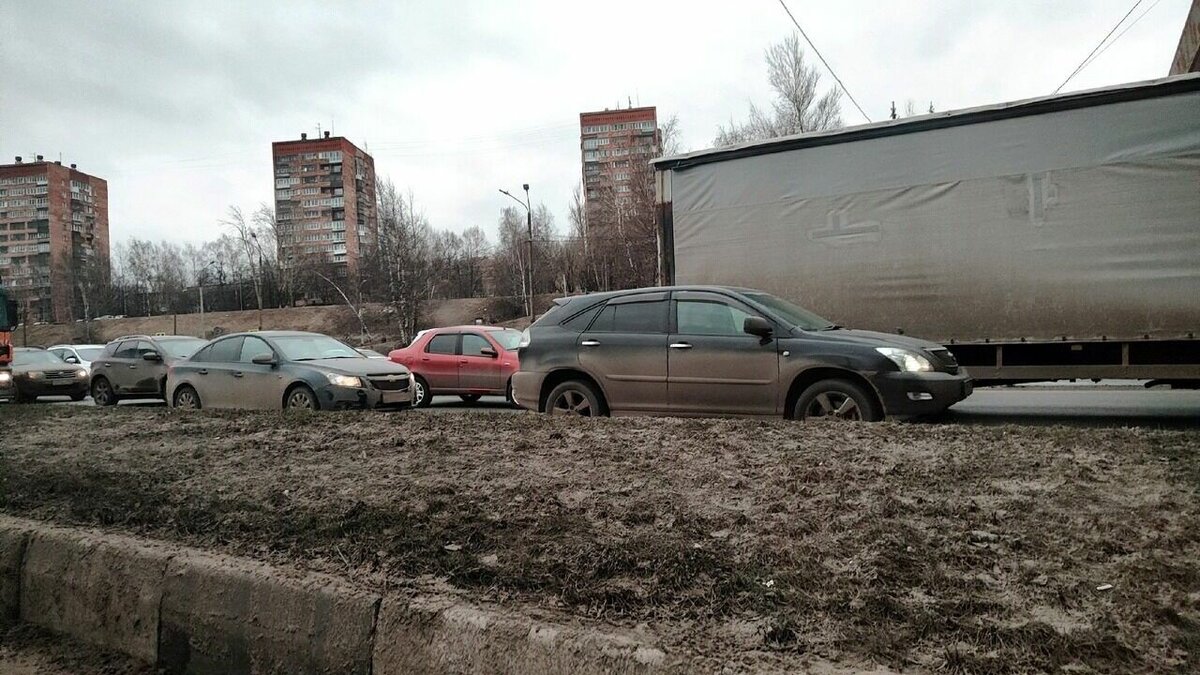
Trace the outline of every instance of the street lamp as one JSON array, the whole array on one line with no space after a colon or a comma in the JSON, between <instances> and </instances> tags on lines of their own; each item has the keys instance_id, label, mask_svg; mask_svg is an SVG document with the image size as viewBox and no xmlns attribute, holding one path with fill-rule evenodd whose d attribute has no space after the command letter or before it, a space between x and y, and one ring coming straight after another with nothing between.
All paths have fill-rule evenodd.
<instances>
[{"instance_id":1,"label":"street lamp","mask_svg":"<svg viewBox=\"0 0 1200 675\"><path fill-rule=\"evenodd\" d=\"M534 318L534 294L533 283L534 279L533 270L533 247L532 214L529 197L529 184L523 184L526 198L524 202L507 191L503 189L498 190L503 194L509 197L524 207L527 213L527 224L528 236L527 240L528 252L528 284L527 289L528 313L531 324Z\"/></svg>"},{"instance_id":2,"label":"street lamp","mask_svg":"<svg viewBox=\"0 0 1200 675\"><path fill-rule=\"evenodd\" d=\"M207 337L207 332L205 327L204 316L205 309L204 298L204 282L205 272L218 263L214 259L202 267L197 273L197 278L199 293L199 315L200 325L202 333L201 337Z\"/></svg>"}]
</instances>

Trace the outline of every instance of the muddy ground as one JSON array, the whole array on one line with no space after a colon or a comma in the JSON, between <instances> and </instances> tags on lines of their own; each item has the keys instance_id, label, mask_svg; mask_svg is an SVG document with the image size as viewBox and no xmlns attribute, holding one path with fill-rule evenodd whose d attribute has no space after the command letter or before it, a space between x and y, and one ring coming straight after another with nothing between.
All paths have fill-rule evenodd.
<instances>
[{"instance_id":1,"label":"muddy ground","mask_svg":"<svg viewBox=\"0 0 1200 675\"><path fill-rule=\"evenodd\" d=\"M181 413L168 410L6 406L0 409L0 509L15 515L109 528L341 575L378 590L430 585L548 617L567 615L644 630L670 653L687 654L704 667L779 670L801 666L999 672L1067 669L1106 672L1195 670L1200 658L1200 432L917 425L792 424L772 421L639 419L561 420L532 415Z\"/></svg>"},{"instance_id":2,"label":"muddy ground","mask_svg":"<svg viewBox=\"0 0 1200 675\"><path fill-rule=\"evenodd\" d=\"M130 657L109 652L60 636L53 635L31 626L0 628L0 672L4 675L154 675L154 668L138 663Z\"/></svg>"}]
</instances>

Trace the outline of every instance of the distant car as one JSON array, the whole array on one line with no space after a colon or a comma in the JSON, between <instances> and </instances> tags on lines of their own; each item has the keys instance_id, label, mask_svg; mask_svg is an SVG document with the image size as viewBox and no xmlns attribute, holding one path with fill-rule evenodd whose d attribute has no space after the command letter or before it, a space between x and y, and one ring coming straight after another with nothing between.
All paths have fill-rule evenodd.
<instances>
[{"instance_id":1,"label":"distant car","mask_svg":"<svg viewBox=\"0 0 1200 675\"><path fill-rule=\"evenodd\" d=\"M414 407L426 407L435 395L457 395L466 402L474 402L484 395L503 395L512 403L511 377L519 368L517 348L521 339L521 332L509 328L475 325L431 329L420 332L409 346L391 351L388 356L391 361L406 366L412 371L414 380Z\"/></svg>"},{"instance_id":2,"label":"distant car","mask_svg":"<svg viewBox=\"0 0 1200 675\"><path fill-rule=\"evenodd\" d=\"M167 385L171 406L179 408L317 409L375 408L385 406L406 406L412 403L411 375L407 368L385 361L367 358L351 347L331 337L316 333L292 331L264 331L229 335L215 339L189 358L171 365Z\"/></svg>"},{"instance_id":3,"label":"distant car","mask_svg":"<svg viewBox=\"0 0 1200 675\"><path fill-rule=\"evenodd\" d=\"M88 375L86 370L77 365L69 364L53 353L45 350L32 348L16 348L13 355L12 370L12 383L14 391L14 400L19 403L32 402L41 396L67 396L76 401L82 400L88 393Z\"/></svg>"},{"instance_id":4,"label":"distant car","mask_svg":"<svg viewBox=\"0 0 1200 675\"><path fill-rule=\"evenodd\" d=\"M799 419L824 417L875 422L887 415L909 416L939 413L972 393L972 381L948 349L938 344L901 335L846 329L776 296L754 290L713 286L682 286L638 289L565 298L533 324L521 340L521 371L514 377L516 399L522 407L551 414L602 415L612 414L757 415Z\"/></svg>"},{"instance_id":5,"label":"distant car","mask_svg":"<svg viewBox=\"0 0 1200 675\"><path fill-rule=\"evenodd\" d=\"M132 335L119 338L106 345L103 353L91 363L91 392L94 403L101 406L114 405L121 399L164 399L168 365L188 356L207 343L202 339L189 336L160 336Z\"/></svg>"},{"instance_id":6,"label":"distant car","mask_svg":"<svg viewBox=\"0 0 1200 675\"><path fill-rule=\"evenodd\" d=\"M68 363L80 365L91 373L91 362L100 356L103 352L105 345L93 344L81 344L79 345L56 345L49 347L48 351L54 353Z\"/></svg>"},{"instance_id":7,"label":"distant car","mask_svg":"<svg viewBox=\"0 0 1200 675\"><path fill-rule=\"evenodd\" d=\"M356 350L362 355L367 358L372 359L387 359L387 356L377 351L369 349L363 348L357 348Z\"/></svg>"}]
</instances>

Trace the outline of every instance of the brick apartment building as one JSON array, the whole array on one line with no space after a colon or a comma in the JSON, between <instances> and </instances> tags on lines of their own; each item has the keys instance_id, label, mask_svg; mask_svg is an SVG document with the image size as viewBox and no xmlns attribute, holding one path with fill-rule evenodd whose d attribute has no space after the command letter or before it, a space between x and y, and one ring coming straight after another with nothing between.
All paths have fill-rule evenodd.
<instances>
[{"instance_id":1,"label":"brick apartment building","mask_svg":"<svg viewBox=\"0 0 1200 675\"><path fill-rule=\"evenodd\" d=\"M1200 0L1194 0L1184 25L1169 74L1174 75L1183 74L1191 72L1200 72Z\"/></svg>"},{"instance_id":2,"label":"brick apartment building","mask_svg":"<svg viewBox=\"0 0 1200 675\"><path fill-rule=\"evenodd\" d=\"M107 181L59 163L46 161L39 154L34 162L25 162L18 156L13 164L0 165L0 283L12 291L27 321L67 322L83 317L82 291L107 283L109 275L109 234Z\"/></svg>"},{"instance_id":3,"label":"brick apartment building","mask_svg":"<svg viewBox=\"0 0 1200 675\"><path fill-rule=\"evenodd\" d=\"M652 106L580 113L581 145L585 207L587 213L593 214L604 204L622 204L634 187L630 184L659 152L661 144L661 134L657 124L656 108Z\"/></svg>"},{"instance_id":4,"label":"brick apartment building","mask_svg":"<svg viewBox=\"0 0 1200 675\"><path fill-rule=\"evenodd\" d=\"M358 261L377 240L377 221L374 165L372 157L343 137L331 137L327 131L322 138L310 140L304 133L299 140L273 142L272 147L275 188L275 207L279 230L279 259L285 265L294 265L306 260L345 263L348 270L357 269Z\"/></svg>"}]
</instances>

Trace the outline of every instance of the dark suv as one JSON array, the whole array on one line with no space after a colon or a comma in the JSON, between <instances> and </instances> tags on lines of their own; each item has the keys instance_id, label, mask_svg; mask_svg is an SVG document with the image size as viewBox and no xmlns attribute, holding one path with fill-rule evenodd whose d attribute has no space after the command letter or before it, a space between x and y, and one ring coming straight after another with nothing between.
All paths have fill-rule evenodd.
<instances>
[{"instance_id":1,"label":"dark suv","mask_svg":"<svg viewBox=\"0 0 1200 675\"><path fill-rule=\"evenodd\" d=\"M519 353L520 371L513 378L514 398L521 407L556 414L770 415L790 418L831 417L875 422L887 415L908 416L937 413L968 396L973 391L970 378L944 346L904 336L843 328L783 299L758 291L725 287L697 286L639 289L561 299L525 333Z\"/></svg>"},{"instance_id":2,"label":"dark suv","mask_svg":"<svg viewBox=\"0 0 1200 675\"><path fill-rule=\"evenodd\" d=\"M91 365L91 394L96 405L114 405L121 399L165 399L165 386L168 364L189 356L205 344L204 340L189 336L158 336L132 335L115 339L106 345L103 352Z\"/></svg>"}]
</instances>

